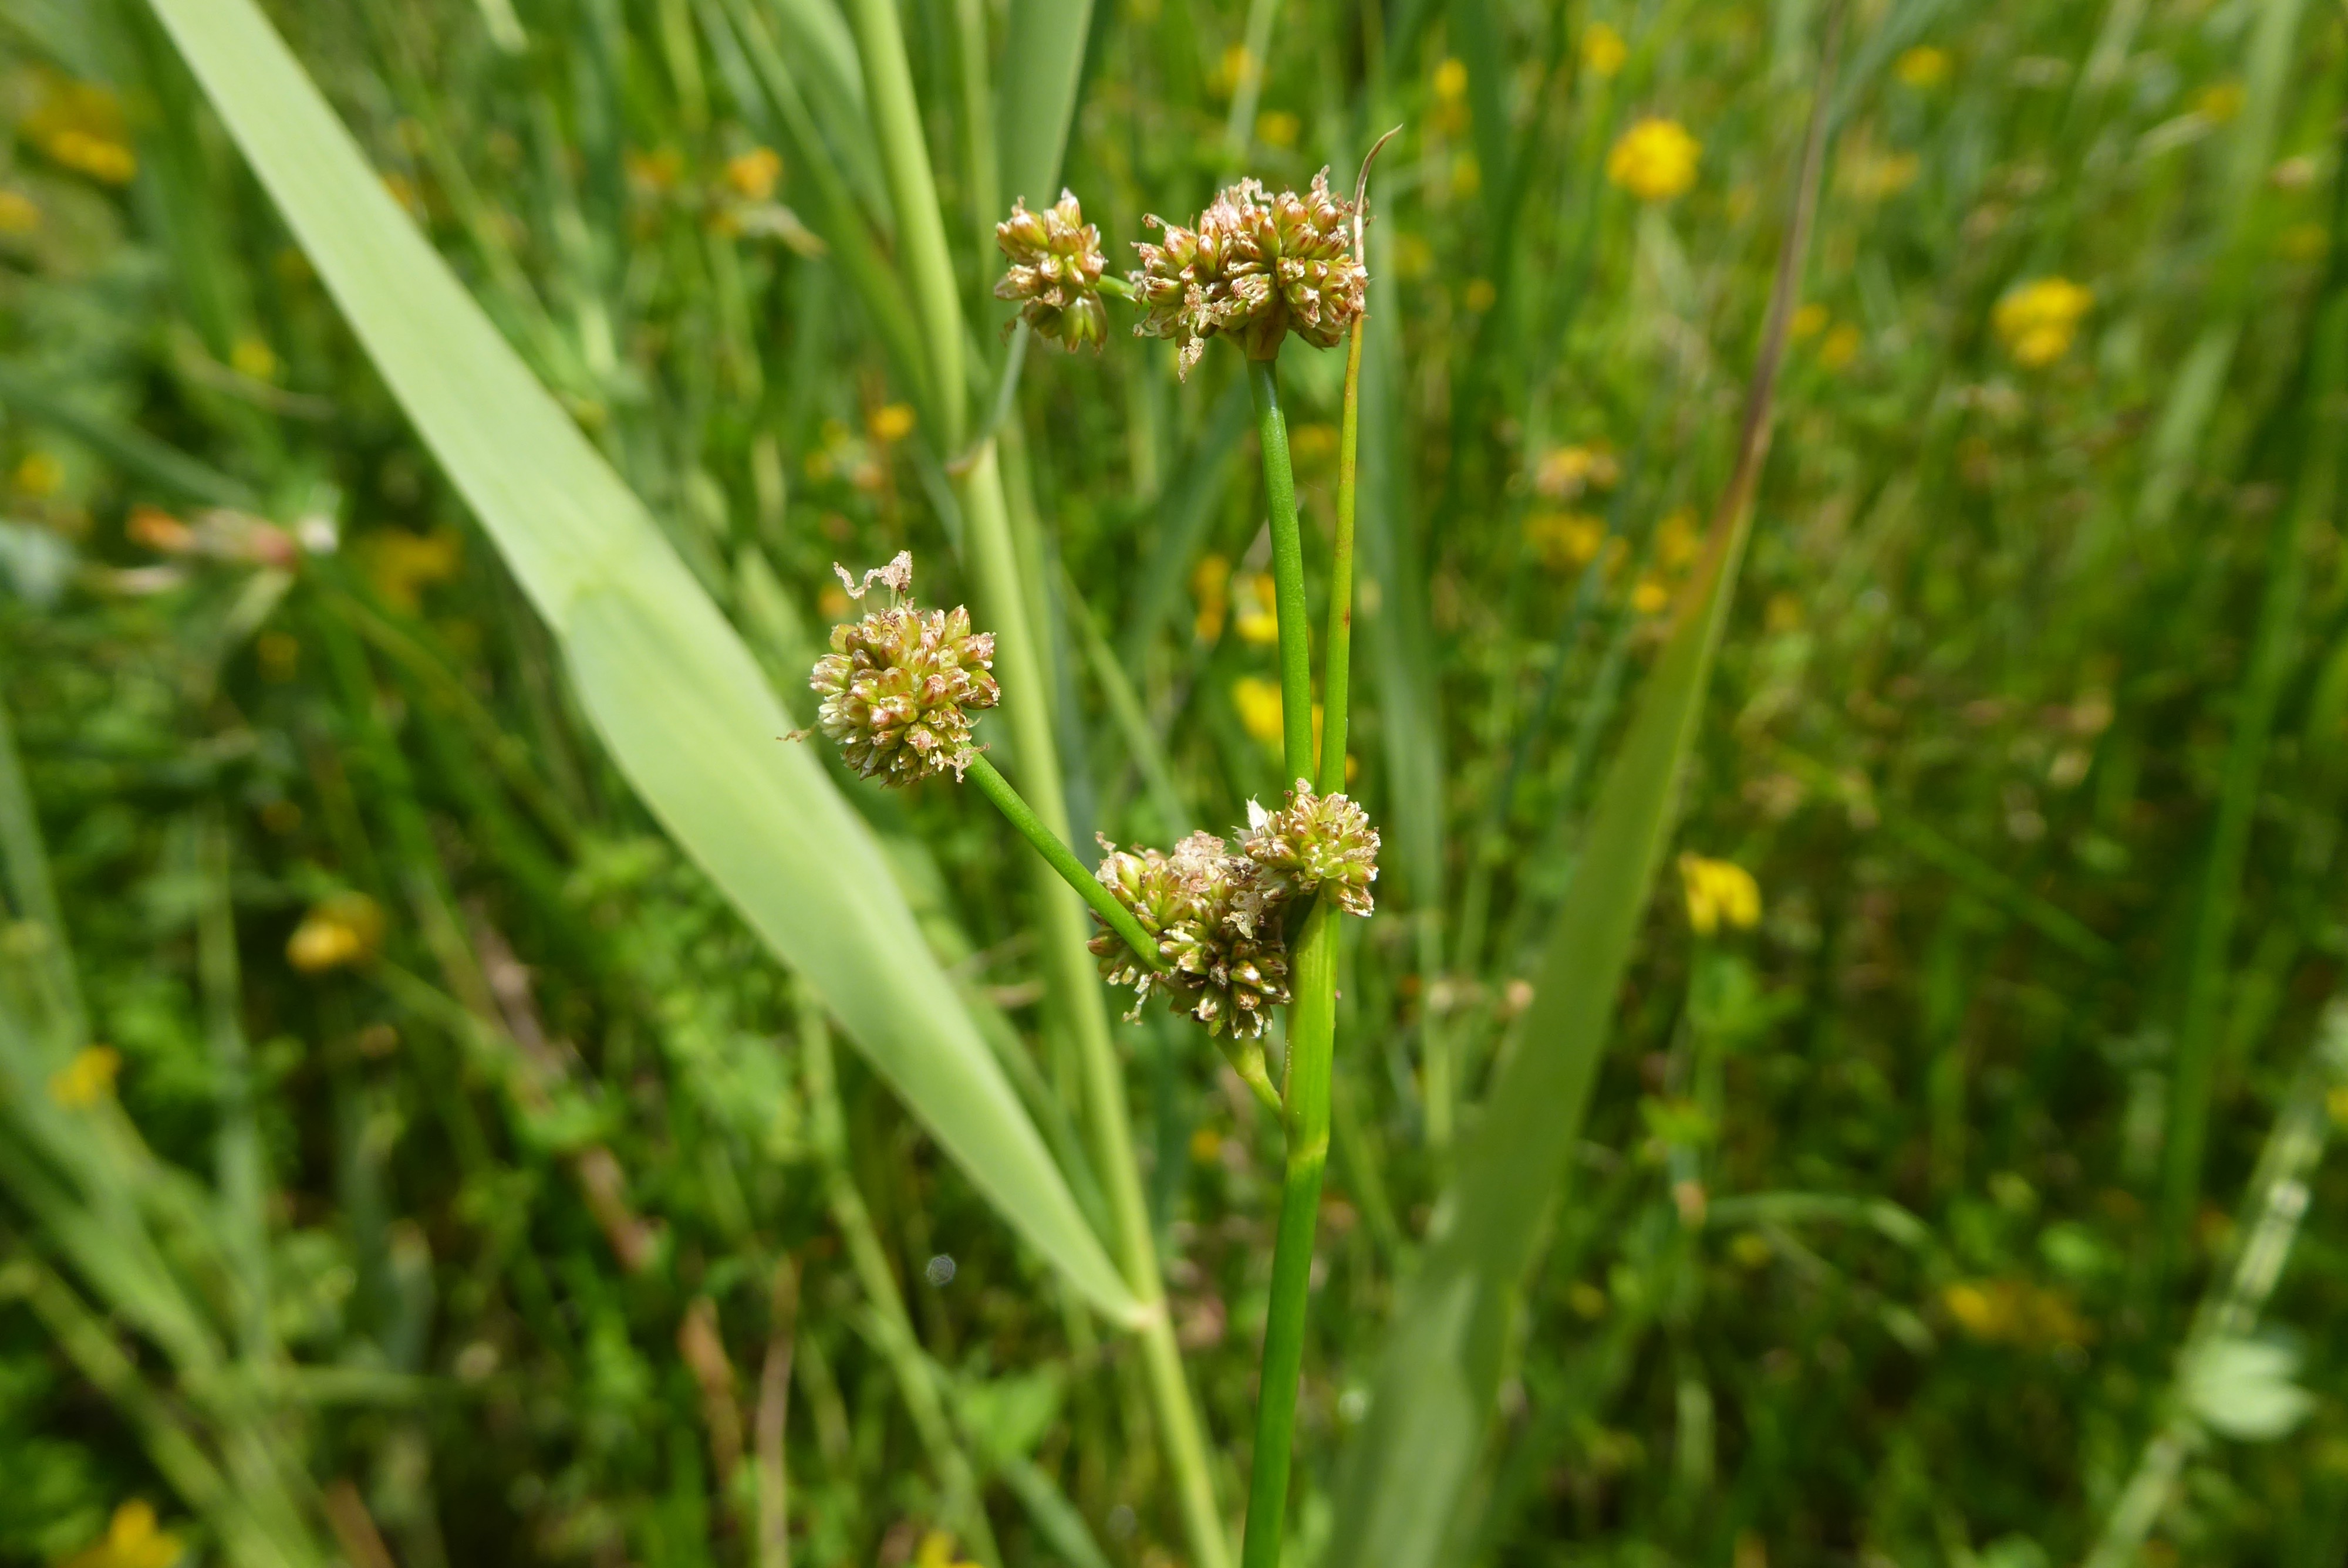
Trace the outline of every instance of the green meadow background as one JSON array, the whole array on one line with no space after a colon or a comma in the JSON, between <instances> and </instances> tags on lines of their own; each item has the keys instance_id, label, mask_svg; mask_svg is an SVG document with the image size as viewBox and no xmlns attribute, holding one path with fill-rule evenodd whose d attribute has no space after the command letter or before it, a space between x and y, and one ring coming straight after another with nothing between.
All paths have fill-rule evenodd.
<instances>
[{"instance_id":1,"label":"green meadow background","mask_svg":"<svg viewBox=\"0 0 2348 1568\"><path fill-rule=\"evenodd\" d=\"M0 0L0 1563L90 1568L877 1564L1226 1568L1248 1481L1282 1140L1203 1031L1160 1011L1130 1025L1069 956L1069 913L999 816L946 780L886 793L783 734L814 718L806 672L849 604L834 575L911 550L923 603L964 602L1023 650L978 737L1092 849L1231 829L1283 783L1265 500L1240 355L1214 344L1188 380L1117 301L1098 355L1007 333L993 223L1073 189L1116 267L1239 176L1349 190L1371 141L1398 125L1371 179L1350 785L1384 835L1375 917L1345 923L1330 1181L1321 1211L1284 1561L1300 1568L2289 1566L2348 1559L2348 1176L2322 1157L2348 1114L2348 10L2301 0ZM1345 354L1290 343L1281 360L1316 615L1333 536ZM1748 407L1771 432L1709 671L1692 654ZM1773 386L1751 398L1813 124L1824 152Z\"/></svg>"}]
</instances>

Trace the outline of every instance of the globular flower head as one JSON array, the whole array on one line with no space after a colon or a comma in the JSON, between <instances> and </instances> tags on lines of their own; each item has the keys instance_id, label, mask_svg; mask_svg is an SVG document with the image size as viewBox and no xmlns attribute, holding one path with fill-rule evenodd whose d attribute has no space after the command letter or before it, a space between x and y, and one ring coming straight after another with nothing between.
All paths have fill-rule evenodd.
<instances>
[{"instance_id":1,"label":"globular flower head","mask_svg":"<svg viewBox=\"0 0 2348 1568\"><path fill-rule=\"evenodd\" d=\"M1226 855L1224 840L1202 832L1187 837L1169 856L1152 849L1131 852L1108 850L1096 876L1135 915L1156 943L1168 969L1158 973L1142 965L1115 933L1103 930L1089 943L1107 980L1137 989L1135 1018L1152 994L1168 993L1173 1010L1186 1012L1219 1036L1228 1030L1237 1039L1259 1039L1273 1008L1289 1000L1287 954L1277 923L1250 919L1254 867L1244 857Z\"/></svg>"},{"instance_id":2,"label":"globular flower head","mask_svg":"<svg viewBox=\"0 0 2348 1568\"><path fill-rule=\"evenodd\" d=\"M1173 340L1184 376L1203 354L1205 341L1220 333L1232 336L1251 358L1272 359L1291 330L1316 347L1334 346L1364 311L1366 273L1353 246L1354 203L1331 192L1325 168L1305 193L1268 193L1255 179L1245 179L1220 193L1192 230L1168 223L1152 214L1144 220L1165 235L1161 244L1137 243L1143 265L1129 279L1147 313L1136 333Z\"/></svg>"},{"instance_id":3,"label":"globular flower head","mask_svg":"<svg viewBox=\"0 0 2348 1568\"><path fill-rule=\"evenodd\" d=\"M1702 144L1675 120L1652 117L1636 121L1622 133L1610 150L1605 169L1610 181L1643 201L1657 202L1677 197L1694 186Z\"/></svg>"},{"instance_id":4,"label":"globular flower head","mask_svg":"<svg viewBox=\"0 0 2348 1568\"><path fill-rule=\"evenodd\" d=\"M1684 853L1677 858L1690 925L1698 935L1711 936L1724 925L1735 928L1752 928L1760 920L1762 902L1757 882L1748 871L1734 863Z\"/></svg>"},{"instance_id":5,"label":"globular flower head","mask_svg":"<svg viewBox=\"0 0 2348 1568\"><path fill-rule=\"evenodd\" d=\"M1309 782L1299 779L1281 811L1270 812L1250 802L1251 827L1241 842L1241 850L1257 873L1249 895L1262 915L1290 898L1305 898L1321 890L1347 913L1366 917L1374 911L1370 885L1376 879L1380 837L1363 809L1343 794L1317 795Z\"/></svg>"},{"instance_id":6,"label":"globular flower head","mask_svg":"<svg viewBox=\"0 0 2348 1568\"><path fill-rule=\"evenodd\" d=\"M996 706L1000 692L990 671L994 642L990 633L973 632L967 609L920 610L910 600L911 556L905 551L883 568L867 573L860 587L846 569L835 567L852 598L862 599L877 579L891 589L891 603L833 629L829 652L814 668L809 686L823 696L817 724L860 774L896 786L952 769L958 778L975 753L971 739L971 712Z\"/></svg>"},{"instance_id":7,"label":"globular flower head","mask_svg":"<svg viewBox=\"0 0 2348 1568\"><path fill-rule=\"evenodd\" d=\"M1040 212L1032 212L1017 199L1009 218L995 226L996 241L1011 264L994 289L996 298L1019 302L1021 314L1038 335L1060 343L1071 353L1088 343L1097 350L1106 338L1107 319L1097 287L1105 264L1097 227L1084 222L1078 200L1065 189L1058 202Z\"/></svg>"}]
</instances>

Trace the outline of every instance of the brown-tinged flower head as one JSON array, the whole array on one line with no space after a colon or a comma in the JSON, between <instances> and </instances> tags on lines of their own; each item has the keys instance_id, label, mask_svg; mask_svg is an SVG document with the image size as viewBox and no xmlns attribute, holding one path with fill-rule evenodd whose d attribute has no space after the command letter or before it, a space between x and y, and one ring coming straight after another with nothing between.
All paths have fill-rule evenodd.
<instances>
[{"instance_id":1,"label":"brown-tinged flower head","mask_svg":"<svg viewBox=\"0 0 2348 1568\"><path fill-rule=\"evenodd\" d=\"M1164 973L1148 969L1113 932L1102 931L1090 941L1106 979L1136 989L1135 1019L1152 994L1166 992L1174 1010L1187 1012L1218 1037L1227 1030L1237 1039L1260 1038L1273 1007L1289 1000L1287 954L1278 923L1241 918L1254 873L1250 861L1226 853L1224 840L1202 832L1187 837L1169 856L1151 848L1130 853L1109 847L1097 873L1100 882L1133 911L1169 967Z\"/></svg>"},{"instance_id":2,"label":"brown-tinged flower head","mask_svg":"<svg viewBox=\"0 0 2348 1568\"><path fill-rule=\"evenodd\" d=\"M1078 200L1065 189L1057 203L1041 212L1032 212L1016 198L1010 217L995 226L996 241L1011 265L994 291L998 299L1019 302L1021 314L1038 335L1061 343L1071 354L1086 343L1097 350L1105 339L1107 321L1097 286L1105 265L1097 227L1084 222Z\"/></svg>"},{"instance_id":3,"label":"brown-tinged flower head","mask_svg":"<svg viewBox=\"0 0 2348 1568\"><path fill-rule=\"evenodd\" d=\"M1147 313L1136 333L1171 339L1179 345L1179 369L1184 376L1202 354L1206 340L1219 333L1232 335L1251 358L1271 359L1292 329L1317 348L1334 346L1364 309L1366 273L1352 244L1353 203L1331 192L1325 168L1305 193L1269 193L1252 178L1222 190L1191 231L1148 215L1145 223L1164 232L1162 244L1137 243L1143 265L1129 279Z\"/></svg>"},{"instance_id":4,"label":"brown-tinged flower head","mask_svg":"<svg viewBox=\"0 0 2348 1568\"><path fill-rule=\"evenodd\" d=\"M1309 782L1299 778L1283 808L1272 813L1250 801L1251 827L1241 842L1241 850L1257 873L1249 896L1267 913L1291 898L1305 898L1322 889L1346 912L1366 917L1375 908L1370 886L1376 878L1380 837L1363 809L1343 794L1317 795ZM1271 917L1250 911L1259 921Z\"/></svg>"},{"instance_id":5,"label":"brown-tinged flower head","mask_svg":"<svg viewBox=\"0 0 2348 1568\"><path fill-rule=\"evenodd\" d=\"M866 573L860 585L845 569L834 566L852 598L862 600L877 579L891 590L890 605L868 610L861 620L833 628L830 650L815 666L809 686L823 696L817 723L860 775L897 786L952 769L958 778L973 755L970 712L996 706L1000 692L991 673L993 634L973 631L967 609L920 610L911 600L911 556L902 551L886 566Z\"/></svg>"}]
</instances>

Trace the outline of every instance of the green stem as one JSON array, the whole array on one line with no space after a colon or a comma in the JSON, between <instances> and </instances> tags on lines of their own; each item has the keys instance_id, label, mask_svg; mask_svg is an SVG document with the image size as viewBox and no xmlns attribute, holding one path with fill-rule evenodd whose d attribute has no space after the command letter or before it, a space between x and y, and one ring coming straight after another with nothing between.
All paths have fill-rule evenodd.
<instances>
[{"instance_id":1,"label":"green stem","mask_svg":"<svg viewBox=\"0 0 2348 1568\"><path fill-rule=\"evenodd\" d=\"M1086 870L1058 835L1045 826L1010 783L983 754L973 754L965 774L1062 879L1082 897L1087 905L1150 967L1163 971L1168 965L1134 915Z\"/></svg>"},{"instance_id":2,"label":"green stem","mask_svg":"<svg viewBox=\"0 0 2348 1568\"><path fill-rule=\"evenodd\" d=\"M1284 786L1314 777L1308 612L1303 582L1303 553L1286 422L1280 405L1275 360L1249 358L1249 383L1258 420L1272 544L1282 696Z\"/></svg>"},{"instance_id":3,"label":"green stem","mask_svg":"<svg viewBox=\"0 0 2348 1568\"><path fill-rule=\"evenodd\" d=\"M1294 953L1286 1091L1286 1165L1260 1379L1257 1427L1241 1568L1279 1568L1320 1194L1330 1141L1337 918L1332 905L1323 898L1310 911Z\"/></svg>"},{"instance_id":4,"label":"green stem","mask_svg":"<svg viewBox=\"0 0 2348 1568\"><path fill-rule=\"evenodd\" d=\"M1344 793L1345 783L1353 599L1352 587L1357 495L1358 407L1365 325L1358 317L1351 328L1341 421L1336 512L1323 661L1323 720L1317 791L1323 795Z\"/></svg>"}]
</instances>

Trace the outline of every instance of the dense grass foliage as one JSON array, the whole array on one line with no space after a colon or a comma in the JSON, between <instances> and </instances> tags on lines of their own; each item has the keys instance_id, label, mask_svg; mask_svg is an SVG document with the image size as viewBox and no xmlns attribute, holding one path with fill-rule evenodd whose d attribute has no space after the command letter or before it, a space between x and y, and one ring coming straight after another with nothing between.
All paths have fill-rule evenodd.
<instances>
[{"instance_id":1,"label":"dense grass foliage","mask_svg":"<svg viewBox=\"0 0 2348 1568\"><path fill-rule=\"evenodd\" d=\"M2348 1184L2319 1161L2348 1103L2340 812L2347 796L2348 18L2302 0L1750 0L911 2L900 14L953 276L924 278L866 72L874 0L315 0L265 8L404 208L755 655L795 724L850 568L913 551L924 604L1019 595L1040 685L977 725L1006 771L1053 747L1073 845L1231 831L1284 782L1271 545L1242 359L1215 343L1188 377L1117 300L1099 354L1003 334L994 221L1072 188L1122 270L1149 213L1184 223L1231 179L1338 184L1396 122L1373 182L1349 783L1384 835L1375 917L1344 923L1331 1149L1297 1424L1288 1561L1342 1568L1348 1461L1393 1407L1370 1390L1457 1172L1519 1162L1537 1257L1512 1294L1496 1398L1468 1412L1464 1494L1431 1501L1444 1564L2337 1564L2348 1551ZM0 1562L129 1564L1197 1564L1162 1368L950 1158L839 988L932 998L1041 1148L1123 1277L1118 1181L1137 1180L1222 1515L1244 1503L1283 1155L1279 1127L1200 1030L1159 1011L1114 1029L1130 1125L1107 1138L1048 897L1004 819L945 777L888 794L819 763L864 827L833 909L911 908L901 969L798 974L778 958L796 888L757 901L649 809L577 650L532 607L525 563L459 499L144 0L11 0L0 13ZM1545 1037L1535 989L1609 778L1707 561L1815 103L1830 138L1746 553L1588 1112L1560 1103L1540 1150L1478 1144L1488 1085ZM1346 355L1291 342L1280 362L1314 622L1324 613ZM983 446L1016 548L990 566L970 475ZM1080 62L1061 177L1045 92L1061 59Z\"/></svg>"}]
</instances>

